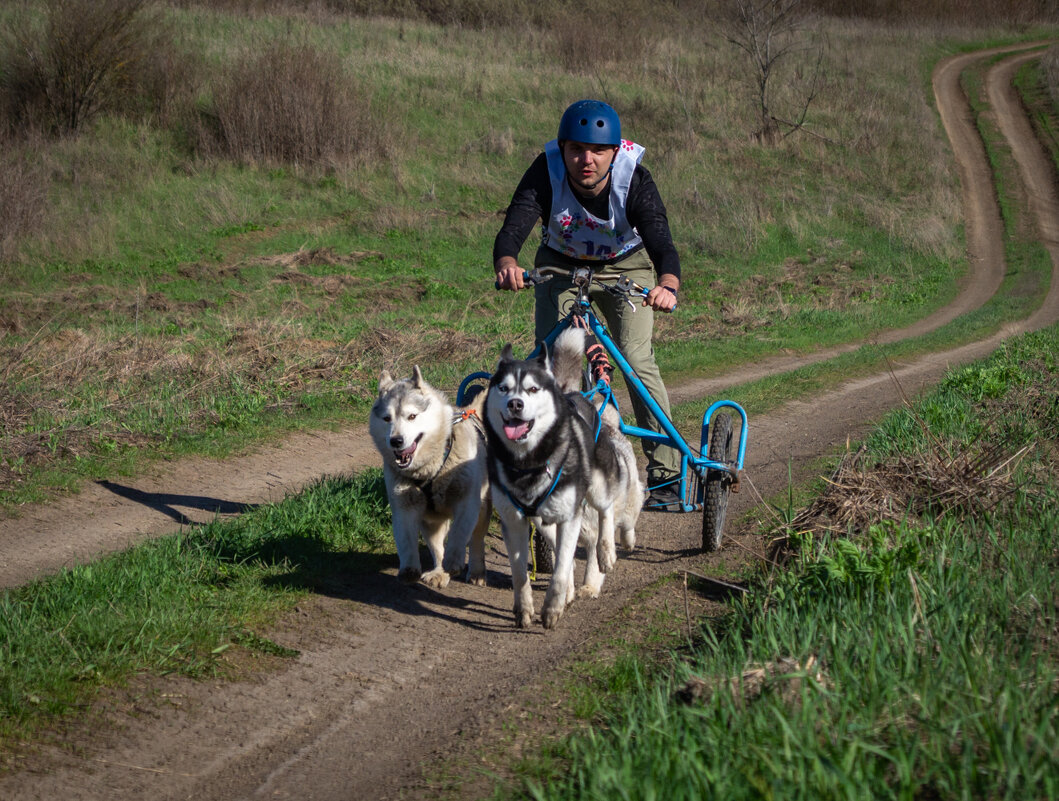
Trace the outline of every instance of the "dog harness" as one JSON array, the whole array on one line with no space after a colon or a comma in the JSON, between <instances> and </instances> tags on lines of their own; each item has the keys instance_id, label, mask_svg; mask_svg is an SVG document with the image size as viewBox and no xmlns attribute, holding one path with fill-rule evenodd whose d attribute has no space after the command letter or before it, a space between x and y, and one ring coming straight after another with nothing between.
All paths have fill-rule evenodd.
<instances>
[{"instance_id":1,"label":"dog harness","mask_svg":"<svg viewBox=\"0 0 1059 801\"><path fill-rule=\"evenodd\" d=\"M456 432L452 431L448 438L442 461L438 469L431 478L423 482L411 481L425 497L427 512L432 513L437 511L433 495L433 483L442 472L448 459L454 442ZM484 427L475 409L465 409L453 415L453 424L455 425L470 419L475 425L477 433L484 439Z\"/></svg>"},{"instance_id":2,"label":"dog harness","mask_svg":"<svg viewBox=\"0 0 1059 801\"><path fill-rule=\"evenodd\" d=\"M505 485L503 488L505 493L513 505L526 517L535 517L540 506L552 493L555 489L563 472L563 468L561 466L556 476L550 487L534 502L528 506L521 503L510 491ZM522 470L511 467L504 467L507 471L525 474L534 472L538 469ZM550 459L542 470L546 471L550 471Z\"/></svg>"}]
</instances>

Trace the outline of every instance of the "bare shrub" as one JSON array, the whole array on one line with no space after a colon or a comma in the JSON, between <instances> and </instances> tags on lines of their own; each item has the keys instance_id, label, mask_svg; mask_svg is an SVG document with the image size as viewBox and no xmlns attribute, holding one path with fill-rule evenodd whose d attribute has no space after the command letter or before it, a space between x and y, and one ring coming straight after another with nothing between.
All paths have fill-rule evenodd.
<instances>
[{"instance_id":1,"label":"bare shrub","mask_svg":"<svg viewBox=\"0 0 1059 801\"><path fill-rule=\"evenodd\" d=\"M25 11L16 18L5 40L2 89L8 116L15 125L60 133L76 131L101 112L118 107L122 98L127 98L141 68L155 50L161 34L161 18L148 10L148 0L45 0L43 16L34 16Z\"/></svg>"},{"instance_id":2,"label":"bare shrub","mask_svg":"<svg viewBox=\"0 0 1059 801\"><path fill-rule=\"evenodd\" d=\"M141 62L132 81L125 86L119 100L118 111L137 118L149 118L162 128L178 127L192 117L195 109L196 97L204 83L204 67L201 57L182 48L171 37L163 34L170 29L166 25L158 28L157 39Z\"/></svg>"},{"instance_id":3,"label":"bare shrub","mask_svg":"<svg viewBox=\"0 0 1059 801\"><path fill-rule=\"evenodd\" d=\"M248 54L233 64L214 88L212 105L199 131L199 148L205 155L229 158L248 164L258 163L323 168L345 166L374 148L379 140L366 95L355 87L351 77L345 73L337 56L307 46L278 43L257 54Z\"/></svg>"},{"instance_id":4,"label":"bare shrub","mask_svg":"<svg viewBox=\"0 0 1059 801\"><path fill-rule=\"evenodd\" d=\"M47 180L41 169L27 159L28 148L14 146L0 133L0 263L10 262L15 259L19 245L25 238L41 229L45 218L47 187Z\"/></svg>"}]
</instances>

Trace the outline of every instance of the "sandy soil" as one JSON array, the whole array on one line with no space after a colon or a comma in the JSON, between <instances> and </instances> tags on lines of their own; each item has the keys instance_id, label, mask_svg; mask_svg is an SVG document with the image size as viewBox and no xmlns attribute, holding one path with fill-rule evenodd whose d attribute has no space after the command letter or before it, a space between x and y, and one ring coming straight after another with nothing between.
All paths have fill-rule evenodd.
<instances>
[{"instance_id":1,"label":"sandy soil","mask_svg":"<svg viewBox=\"0 0 1059 801\"><path fill-rule=\"evenodd\" d=\"M762 545L752 534L734 530L719 554L698 554L699 516L644 514L637 551L622 558L598 601L577 602L554 631L514 629L506 558L501 541L490 539L489 587L452 584L443 591L397 585L396 564L380 572L354 575L328 595L313 596L269 635L302 654L288 661L263 659L248 681L144 680L98 704L87 722L56 733L55 744L18 756L15 771L0 778L0 797L7 799L341 799L438 798L446 788L461 786L463 799L489 790L490 746L500 741L515 755L527 739L548 735L546 689L570 670L571 659L597 654L615 630L652 608L683 609L686 597L679 581L642 593L655 580L688 568L708 575L720 565L749 559ZM280 445L228 461L191 460L161 465L150 475L88 487L78 496L0 522L0 586L12 586L132 543L282 497L324 474L342 473L379 463L364 429L295 436ZM1059 209L1054 172L1035 140L1011 87L1011 73L1031 52L1002 59L989 73L990 104L1011 144L1054 268L1051 289L1037 313L986 341L894 365L894 371L850 382L825 395L752 418L743 492L732 496L730 521L786 486L789 463L797 480L810 476L818 458L860 436L887 411L937 380L950 366L986 355L1005 337L1059 320ZM914 326L878 337L887 342L924 332L983 304L995 291L1005 271L1000 226L989 170L958 84L959 71L972 61L1012 49L960 55L940 64L933 77L937 102L960 171L972 268L956 302ZM731 384L831 357L843 347L800 359L781 357L713 379L671 388L676 400L718 394ZM711 599L692 592L693 612L708 609ZM544 583L538 582L534 599L539 609ZM516 720L521 735L503 726Z\"/></svg>"}]
</instances>

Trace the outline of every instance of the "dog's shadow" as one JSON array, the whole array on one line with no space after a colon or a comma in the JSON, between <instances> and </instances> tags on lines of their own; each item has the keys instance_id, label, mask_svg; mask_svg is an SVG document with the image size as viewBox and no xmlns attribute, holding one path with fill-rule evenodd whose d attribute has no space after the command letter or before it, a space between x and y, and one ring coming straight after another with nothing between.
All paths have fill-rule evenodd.
<instances>
[{"instance_id":1,"label":"dog's shadow","mask_svg":"<svg viewBox=\"0 0 1059 801\"><path fill-rule=\"evenodd\" d=\"M199 510L216 515L230 515L241 514L256 508L256 504L234 502L208 496L168 493L148 492L107 480L97 480L97 485L121 497L166 515L181 525L186 526L196 525L202 521L194 521L176 507L182 507Z\"/></svg>"},{"instance_id":2,"label":"dog's shadow","mask_svg":"<svg viewBox=\"0 0 1059 801\"><path fill-rule=\"evenodd\" d=\"M454 577L444 589L435 589L422 582L406 584L396 578L397 555L355 552L341 554L322 547L307 551L305 540L297 540L297 560L288 558L286 563L293 566L290 571L264 579L268 585L309 591L313 593L382 609L388 609L400 615L433 617L484 632L508 631L512 626L510 608L496 605L509 603L510 595L503 593L495 593L487 592L510 583L510 577L495 571L488 571L486 587L474 586ZM420 561L427 566L431 563L429 554L424 550ZM284 541L278 540L274 545L282 551Z\"/></svg>"}]
</instances>

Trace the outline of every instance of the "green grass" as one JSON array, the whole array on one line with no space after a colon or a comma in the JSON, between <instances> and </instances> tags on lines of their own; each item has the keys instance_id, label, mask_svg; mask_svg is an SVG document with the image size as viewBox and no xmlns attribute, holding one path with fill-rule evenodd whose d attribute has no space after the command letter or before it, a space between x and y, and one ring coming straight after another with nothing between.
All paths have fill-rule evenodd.
<instances>
[{"instance_id":1,"label":"green grass","mask_svg":"<svg viewBox=\"0 0 1059 801\"><path fill-rule=\"evenodd\" d=\"M645 660L639 652L621 653L606 676L592 680L601 690L588 725L522 766L523 778L496 795L505 798L747 799L914 798L1050 798L1059 793L1059 717L1055 714L1059 659L1052 640L1059 619L1053 602L1059 498L1055 488L1055 443L1059 430L1058 327L1010 341L990 359L953 371L939 389L908 410L896 411L867 441L870 459L932 450L941 440L950 450L1000 442L1012 452L1030 442L1038 446L1020 474L1016 494L993 512L969 517L957 508L897 524L877 524L844 537L800 536L796 559L786 571L759 577L749 595L720 620L701 621L701 637L691 652L677 651L667 665Z\"/></svg>"},{"instance_id":2,"label":"green grass","mask_svg":"<svg viewBox=\"0 0 1059 801\"><path fill-rule=\"evenodd\" d=\"M1054 48L1045 52L1041 59L1028 62L1016 73L1015 85L1039 139L1049 154L1054 165L1059 169L1059 113L1049 95L1048 81L1046 68L1042 63L1045 59L1054 58Z\"/></svg>"},{"instance_id":3,"label":"green grass","mask_svg":"<svg viewBox=\"0 0 1059 801\"><path fill-rule=\"evenodd\" d=\"M156 540L0 595L0 743L17 742L54 718L81 713L102 687L124 685L135 673L177 673L197 677L231 672L223 657L233 646L283 656L295 653L258 634L308 592L342 584L352 572L376 569L379 555L392 551L388 505L379 470L369 470L352 477L326 479L283 502L250 509L233 521L219 521Z\"/></svg>"}]
</instances>

